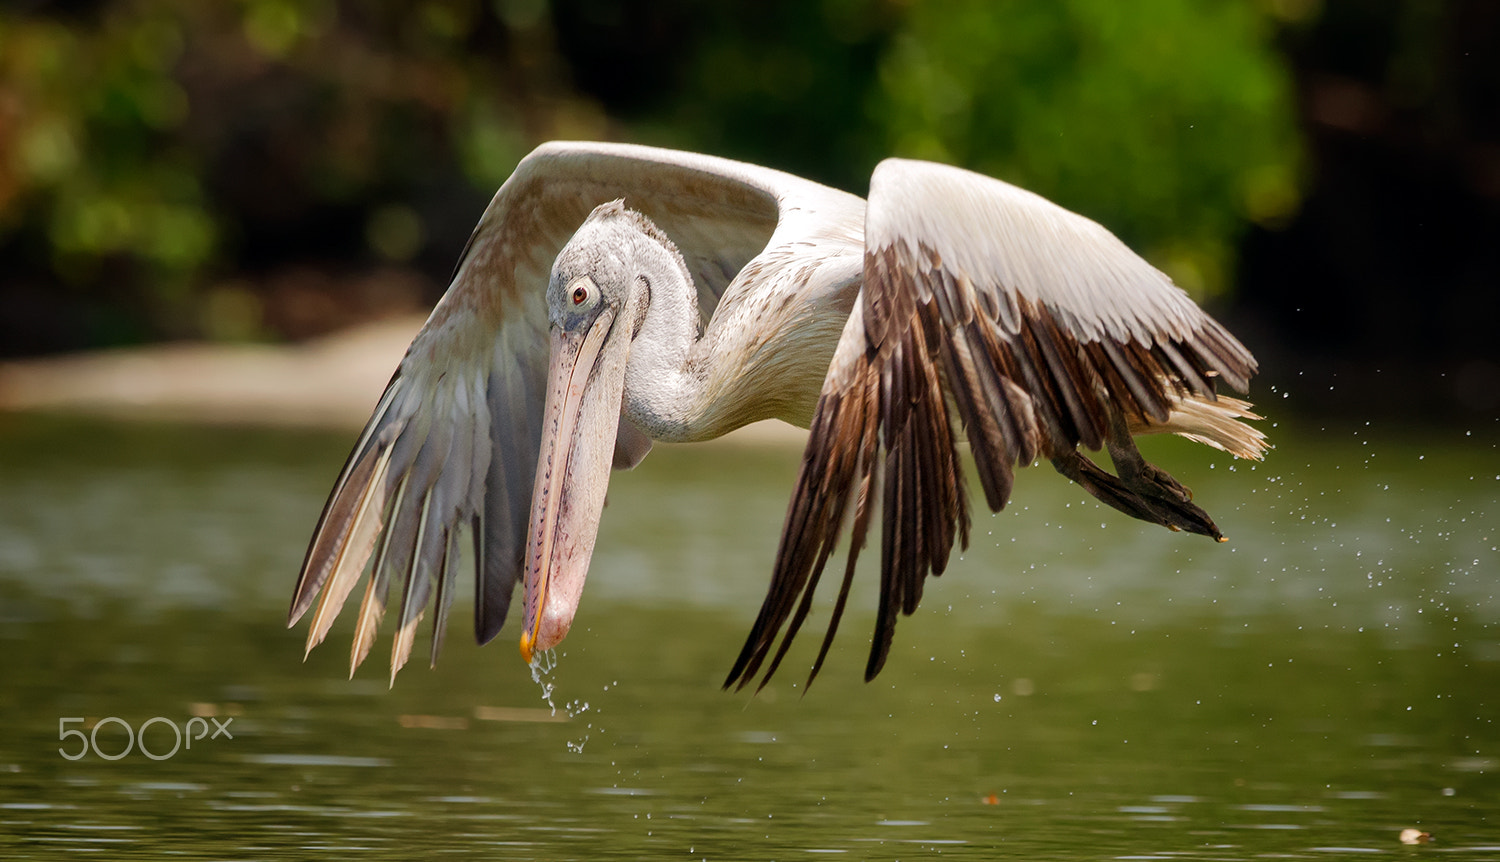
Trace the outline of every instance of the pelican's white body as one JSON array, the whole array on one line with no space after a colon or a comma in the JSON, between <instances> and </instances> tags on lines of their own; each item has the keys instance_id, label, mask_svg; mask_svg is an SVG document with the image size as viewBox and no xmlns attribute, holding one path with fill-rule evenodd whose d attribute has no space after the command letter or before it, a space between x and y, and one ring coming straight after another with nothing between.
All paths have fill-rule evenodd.
<instances>
[{"instance_id":1,"label":"pelican's white body","mask_svg":"<svg viewBox=\"0 0 1500 862\"><path fill-rule=\"evenodd\" d=\"M1124 415L1134 432L1173 431L1251 458L1264 447L1244 402L1214 398L1214 377L1242 390L1255 365L1251 355L1166 278L1099 225L1003 182L947 166L891 159L872 175L870 201L771 169L695 154L618 144L552 143L538 148L518 165L481 218L450 287L407 353L336 486L311 544L293 606L293 621L318 601L308 648L320 641L372 555L377 559L362 605L352 664L364 658L393 582L404 587L391 674L405 662L433 585L438 591L434 657L451 598L458 536L471 531L480 554L475 632L485 641L500 628L516 580L526 573L528 613L522 651L548 646L567 633L591 552L609 464L634 465L654 441L711 439L753 421L774 417L814 429L807 458L842 476L876 467L868 460L902 434L944 453L955 409L989 470L1101 443L1109 415ZM781 561L762 621L786 618L768 610L809 585L805 575L783 577ZM633 234L629 222L586 219L597 206L616 200L646 218ZM920 428L889 425L906 414L903 399L937 405ZM819 426L820 396L859 408ZM811 475L792 502L834 486ZM875 489L868 482L845 491L863 509ZM604 297L573 298L585 274ZM802 541L790 512L784 544ZM950 501L956 473L936 485ZM967 518L960 501L947 522Z\"/></svg>"}]
</instances>

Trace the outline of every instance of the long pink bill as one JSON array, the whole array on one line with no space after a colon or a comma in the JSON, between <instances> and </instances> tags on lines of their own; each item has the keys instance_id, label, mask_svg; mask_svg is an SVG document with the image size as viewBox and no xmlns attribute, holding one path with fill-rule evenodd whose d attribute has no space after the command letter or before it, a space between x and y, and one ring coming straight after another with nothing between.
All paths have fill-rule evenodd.
<instances>
[{"instance_id":1,"label":"long pink bill","mask_svg":"<svg viewBox=\"0 0 1500 862\"><path fill-rule=\"evenodd\" d=\"M605 500L620 414L629 337L627 332L614 330L615 311L605 308L585 333L572 333L553 327L542 442L533 492L524 579L524 627L520 640L521 655L530 663L535 652L548 650L563 640L569 630L581 596Z\"/></svg>"}]
</instances>

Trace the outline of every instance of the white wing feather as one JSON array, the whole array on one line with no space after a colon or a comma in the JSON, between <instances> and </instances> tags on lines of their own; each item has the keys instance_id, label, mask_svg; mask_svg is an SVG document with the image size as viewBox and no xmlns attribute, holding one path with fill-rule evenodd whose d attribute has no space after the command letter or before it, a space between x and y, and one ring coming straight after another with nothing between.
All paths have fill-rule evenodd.
<instances>
[{"instance_id":1,"label":"white wing feather","mask_svg":"<svg viewBox=\"0 0 1500 862\"><path fill-rule=\"evenodd\" d=\"M433 657L440 645L453 590L460 534L471 533L477 562L475 631L481 643L495 636L503 622L518 575L539 440L547 360L545 289L553 258L595 205L619 198L655 221L677 244L698 288L702 314L711 315L737 274L760 252L798 241L830 220L856 226L843 240L857 249L861 199L781 172L708 156L627 145L555 142L541 146L522 161L483 213L448 290L414 340L339 476L311 540L289 614L292 625L316 603L307 649L322 641L362 573L372 568L355 635L350 672L368 653L392 586L401 600L391 674L408 660L416 626L436 586ZM616 463L633 466L649 448L649 437L624 434Z\"/></svg>"},{"instance_id":2,"label":"white wing feather","mask_svg":"<svg viewBox=\"0 0 1500 862\"><path fill-rule=\"evenodd\" d=\"M966 546L969 518L953 413L962 420L990 509L1000 510L1010 497L1013 469L1038 457L1073 457L1080 446L1098 449L1121 417L1135 432L1172 431L1244 456L1259 457L1264 438L1239 420L1254 417L1245 402L1215 396L1216 377L1243 391L1256 366L1249 352L1163 275L1098 224L1002 181L945 165L890 159L875 168L865 224L863 285L820 395L765 603L725 684L743 686L765 668L762 684L773 674L810 609L813 591L842 533L849 530L849 557L829 627L812 672L816 674L836 630L877 500L882 517L879 607L865 679L877 675L889 651L897 613L913 613L928 575L942 573L955 542Z\"/></svg>"}]
</instances>

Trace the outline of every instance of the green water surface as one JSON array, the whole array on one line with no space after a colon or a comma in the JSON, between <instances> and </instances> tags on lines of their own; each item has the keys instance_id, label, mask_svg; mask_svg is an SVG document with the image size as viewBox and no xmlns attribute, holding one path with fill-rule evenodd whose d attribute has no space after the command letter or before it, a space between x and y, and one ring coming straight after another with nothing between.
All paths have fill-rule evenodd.
<instances>
[{"instance_id":1,"label":"green water surface","mask_svg":"<svg viewBox=\"0 0 1500 862\"><path fill-rule=\"evenodd\" d=\"M1103 507L1045 467L1022 471L1010 510L976 517L973 547L927 590L920 612L901 621L890 662L874 684L860 681L876 595L867 571L823 674L805 695L801 679L818 639L807 635L776 681L757 698L718 688L760 603L799 451L737 446L659 447L636 472L616 476L581 611L543 686L518 659L513 624L488 648L474 648L462 599L441 662L429 671L424 647L388 689L384 638L352 682L347 679L348 619L303 663L303 631L284 628L285 604L313 522L351 436L0 417L0 857L15 858L410 859L1213 859L1410 857L1500 858L1500 455L1493 428L1397 433L1373 427L1270 429L1277 447L1264 465L1248 465L1178 441L1154 442L1146 454L1190 484L1231 541L1225 546L1135 523ZM222 722L227 732L156 760L127 745L127 727L160 756L194 714ZM1433 832L1434 843L1408 848L1396 839L1405 826Z\"/></svg>"}]
</instances>

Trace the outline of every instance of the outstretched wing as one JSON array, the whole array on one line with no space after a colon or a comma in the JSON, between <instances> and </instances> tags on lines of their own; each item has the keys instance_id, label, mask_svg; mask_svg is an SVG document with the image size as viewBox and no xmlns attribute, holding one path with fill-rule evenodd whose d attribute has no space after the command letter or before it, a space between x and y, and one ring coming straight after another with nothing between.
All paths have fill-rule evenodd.
<instances>
[{"instance_id":1,"label":"outstretched wing","mask_svg":"<svg viewBox=\"0 0 1500 862\"><path fill-rule=\"evenodd\" d=\"M519 574L541 427L548 345L545 289L553 259L594 206L620 197L656 222L676 243L698 287L701 312L710 315L735 275L769 243L780 222L805 220L808 201L858 210L859 200L780 172L716 158L636 146L593 143L554 143L541 146L523 160L493 199L476 227L448 290L404 356L333 488L313 535L292 600L290 625L313 609L307 649L323 641L340 609L368 568L371 574L364 588L351 656L351 672L366 657L394 588L400 610L392 655L392 676L409 659L417 625L436 590L431 656L436 660L453 594L464 533L471 537L477 569L475 632L481 643L493 638L502 625ZM616 465L631 466L643 456L651 441L629 428L616 452Z\"/></svg>"},{"instance_id":2,"label":"outstretched wing","mask_svg":"<svg viewBox=\"0 0 1500 862\"><path fill-rule=\"evenodd\" d=\"M856 561L879 499L882 522L879 607L865 679L877 675L890 649L896 614L914 612L928 574L942 574L955 540L967 545L967 496L949 404L962 421L989 508L998 512L1010 498L1014 465L1103 444L1113 412L1137 430L1191 430L1213 445L1259 439L1189 422L1195 409L1223 425L1250 415L1239 400L1212 411L1216 378L1243 392L1257 365L1248 351L1164 276L1099 225L1012 185L957 168L895 159L882 162L873 174L866 223L864 278L860 302L847 323L819 399L765 604L726 683L743 686L758 674L783 626L788 628L761 684L771 676L810 609L813 591L844 528L850 531L850 551L831 621L811 674L818 673L843 611Z\"/></svg>"}]
</instances>

